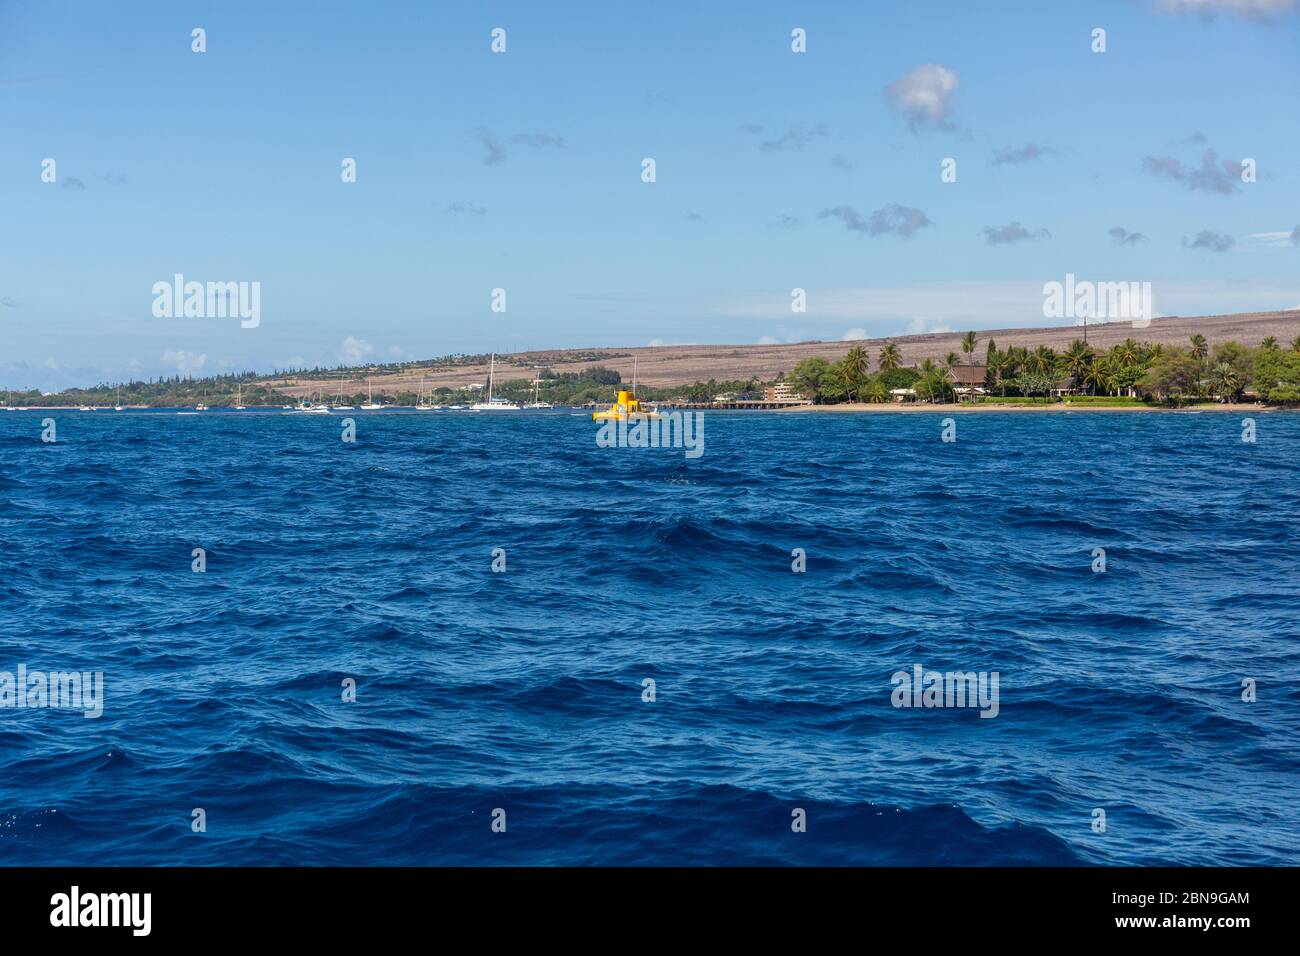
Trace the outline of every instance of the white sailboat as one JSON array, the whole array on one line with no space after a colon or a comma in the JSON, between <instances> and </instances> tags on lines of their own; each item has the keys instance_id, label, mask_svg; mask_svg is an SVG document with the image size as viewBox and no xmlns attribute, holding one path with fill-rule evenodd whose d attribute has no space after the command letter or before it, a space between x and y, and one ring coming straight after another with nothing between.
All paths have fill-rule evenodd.
<instances>
[{"instance_id":1,"label":"white sailboat","mask_svg":"<svg viewBox=\"0 0 1300 956\"><path fill-rule=\"evenodd\" d=\"M354 406L343 403L342 383L340 383L338 394L339 403L332 406L333 410L345 411L354 409Z\"/></svg>"},{"instance_id":2,"label":"white sailboat","mask_svg":"<svg viewBox=\"0 0 1300 956\"><path fill-rule=\"evenodd\" d=\"M523 408L528 409L548 409L554 407L551 403L539 400L540 377L536 377L533 382L534 390L533 401L524 405Z\"/></svg>"},{"instance_id":3,"label":"white sailboat","mask_svg":"<svg viewBox=\"0 0 1300 956\"><path fill-rule=\"evenodd\" d=\"M436 406L432 404L427 404L425 394L425 378L422 374L421 379L419 401L416 408L422 411L430 411L435 410Z\"/></svg>"},{"instance_id":4,"label":"white sailboat","mask_svg":"<svg viewBox=\"0 0 1300 956\"><path fill-rule=\"evenodd\" d=\"M115 411L120 411L124 410L124 406L122 406L120 399L120 385L117 386L116 400L114 408Z\"/></svg>"},{"instance_id":5,"label":"white sailboat","mask_svg":"<svg viewBox=\"0 0 1300 956\"><path fill-rule=\"evenodd\" d=\"M495 354L493 352L491 358L488 391L488 401L471 404L470 411L505 411L518 410L518 406L505 399L498 399L493 397L494 380Z\"/></svg>"},{"instance_id":6,"label":"white sailboat","mask_svg":"<svg viewBox=\"0 0 1300 956\"><path fill-rule=\"evenodd\" d=\"M328 406L322 403L312 403L308 396L304 396L300 404L291 410L289 414L329 414L330 410Z\"/></svg>"},{"instance_id":7,"label":"white sailboat","mask_svg":"<svg viewBox=\"0 0 1300 956\"><path fill-rule=\"evenodd\" d=\"M242 404L242 382L237 385L237 401L234 407L237 410L243 410L247 407Z\"/></svg>"},{"instance_id":8,"label":"white sailboat","mask_svg":"<svg viewBox=\"0 0 1300 956\"><path fill-rule=\"evenodd\" d=\"M373 399L371 381L369 375L367 380L368 388L368 401L359 407L364 410L378 410L384 408L385 406L381 404L374 403Z\"/></svg>"}]
</instances>

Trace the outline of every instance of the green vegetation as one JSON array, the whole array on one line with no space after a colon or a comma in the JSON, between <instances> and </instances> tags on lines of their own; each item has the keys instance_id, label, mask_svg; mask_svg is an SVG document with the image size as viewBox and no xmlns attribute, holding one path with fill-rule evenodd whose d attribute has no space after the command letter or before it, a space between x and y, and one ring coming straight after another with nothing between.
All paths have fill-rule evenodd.
<instances>
[{"instance_id":1,"label":"green vegetation","mask_svg":"<svg viewBox=\"0 0 1300 956\"><path fill-rule=\"evenodd\" d=\"M199 379L177 377L161 378L151 382L131 382L120 385L120 403L125 406L170 407L192 406L201 402L216 407L235 405L238 396L246 406L290 404L294 401L291 397L259 383L265 376L247 372ZM0 401L16 407L62 405L112 406L119 401L119 386L102 383L89 389L71 388L58 393L44 394L38 390L12 391L0 396Z\"/></svg>"},{"instance_id":2,"label":"green vegetation","mask_svg":"<svg viewBox=\"0 0 1300 956\"><path fill-rule=\"evenodd\" d=\"M1002 350L990 339L985 355L983 387L988 395L975 400L1014 403L1061 401L1096 406L1163 404L1175 406L1208 401L1233 403L1256 398L1274 404L1300 404L1300 335L1284 351L1272 337L1256 348L1227 340L1212 347L1202 335L1193 335L1187 348L1127 339L1102 352L1080 339L1059 352L1043 345L1031 350L1016 345ZM817 403L889 402L891 389L911 388L920 402L943 403L956 400L957 375L977 375L974 359L979 339L974 332L967 332L961 343L962 354L950 353L940 363L929 357L913 368L901 368L898 346L888 343L880 349L873 373L864 347L854 346L838 364L814 357L797 363L789 377L793 385Z\"/></svg>"},{"instance_id":3,"label":"green vegetation","mask_svg":"<svg viewBox=\"0 0 1300 956\"><path fill-rule=\"evenodd\" d=\"M1300 335L1284 349L1271 337L1254 348L1230 340L1211 345L1201 334L1192 336L1186 348L1127 339L1103 351L1077 339L1059 353L1045 346L1000 348L990 339L981 366L975 364L980 339L971 331L962 338L960 354L951 351L941 362L929 357L913 367L902 367L899 347L889 342L879 349L874 361L863 345L854 345L839 363L813 357L797 363L786 379L794 388L817 403L890 402L892 389L911 389L920 403L955 402L962 375L968 381L983 369L985 396L975 400L1021 404L1065 401L1086 407L1260 400L1274 404L1300 404ZM421 397L408 387L394 394L383 387L382 373L487 363L488 356L454 355L427 362L375 366L371 369L310 370L266 376L248 372L195 379L172 377L121 385L120 403L127 406L182 407L204 403L213 407L234 406L238 395L247 407L295 404L296 398L265 383L269 379L283 388L297 378L356 382L375 371L375 399L398 405L415 405ZM530 357L560 363L556 355L537 353L498 363L497 395L519 403L533 401L533 374L538 378L538 398L557 406L611 403L619 387L627 387L619 372L598 364L573 373L532 365ZM710 381L666 388L638 386L639 398L653 402L708 403L724 395L737 400L761 400L767 382L753 378L742 381ZM14 406L61 405L112 406L120 400L117 385L106 384L45 395L35 390L7 392L1 401ZM437 387L426 392L425 402L468 405L485 397L486 375L481 389ZM325 386L321 397L325 402L358 405L368 400L364 390L342 395ZM511 368L529 369L528 378L502 379ZM587 352L577 362L617 356L612 353Z\"/></svg>"}]
</instances>

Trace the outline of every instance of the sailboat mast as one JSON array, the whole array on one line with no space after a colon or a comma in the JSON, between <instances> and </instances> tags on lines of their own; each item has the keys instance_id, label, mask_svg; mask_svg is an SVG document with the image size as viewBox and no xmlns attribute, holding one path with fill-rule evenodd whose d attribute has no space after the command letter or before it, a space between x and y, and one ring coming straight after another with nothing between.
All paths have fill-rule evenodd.
<instances>
[{"instance_id":1,"label":"sailboat mast","mask_svg":"<svg viewBox=\"0 0 1300 956\"><path fill-rule=\"evenodd\" d=\"M489 383L489 394L488 399L490 405L493 396L494 380L494 365L495 357L494 353L491 353Z\"/></svg>"}]
</instances>

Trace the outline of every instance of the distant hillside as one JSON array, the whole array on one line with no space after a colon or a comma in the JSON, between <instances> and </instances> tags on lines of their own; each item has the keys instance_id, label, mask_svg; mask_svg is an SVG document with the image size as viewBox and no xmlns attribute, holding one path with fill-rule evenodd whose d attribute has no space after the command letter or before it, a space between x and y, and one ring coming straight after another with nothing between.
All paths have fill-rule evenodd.
<instances>
[{"instance_id":1,"label":"distant hillside","mask_svg":"<svg viewBox=\"0 0 1300 956\"><path fill-rule=\"evenodd\" d=\"M597 365L616 370L630 383L635 359L639 382L656 387L680 386L713 379L718 381L771 380L781 373L788 373L799 360L815 356L837 361L856 343L867 347L874 362L879 347L887 341L898 345L904 366L914 364L928 357L939 361L950 352L960 352L961 331L899 336L855 342L811 342L781 345L705 345L584 348L536 351L497 356L497 375L501 381L533 378L535 366L562 366L556 370L575 372ZM1271 335L1284 345L1300 334L1300 310L1193 317L1166 317L1153 320L1147 328L1135 329L1129 321L1087 326L1088 342L1103 349L1129 337L1144 341L1186 345L1190 335L1200 333L1212 344L1229 339L1252 346ZM419 391L422 374L426 390L485 382L489 368L485 362L454 365L408 364L400 370L376 370L371 373L375 395ZM1002 349L1015 344L1032 349L1042 344L1059 350L1084 334L1082 326L978 330L977 357L982 358L990 338ZM333 392L356 393L366 391L366 368L336 372L327 378L314 373L258 379L265 385L296 397L322 390L328 395Z\"/></svg>"}]
</instances>

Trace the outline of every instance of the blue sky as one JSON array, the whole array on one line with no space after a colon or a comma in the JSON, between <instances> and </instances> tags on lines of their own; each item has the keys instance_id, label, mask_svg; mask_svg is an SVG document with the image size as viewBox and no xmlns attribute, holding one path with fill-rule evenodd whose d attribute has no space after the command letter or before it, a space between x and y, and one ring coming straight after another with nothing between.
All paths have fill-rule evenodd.
<instances>
[{"instance_id":1,"label":"blue sky","mask_svg":"<svg viewBox=\"0 0 1300 956\"><path fill-rule=\"evenodd\" d=\"M1160 314L1197 314L1300 306L1300 187L1300 12L1296 0L1119 0L1112 2L717 3L104 4L6 1L0 17L0 386L51 388L131 377L429 357L451 352L660 343L789 341L1042 324L1042 285L1070 274L1099 281L1150 281ZM152 286L180 272L189 280L261 282L261 324L252 330L226 319L154 318ZM1246 185L1223 166L1254 158L1259 179ZM790 52L792 28L807 30L807 53ZM807 313L791 312L792 288L807 289ZM491 312L491 289L507 289L507 312ZM192 28L207 30L207 53L191 52ZM492 28L506 29L506 53L490 52ZM340 181L343 158L356 158L357 183ZM641 182L642 158L655 158L657 182ZM940 163L957 160L957 182L941 182ZM1091 52L1093 28L1106 29L1106 53ZM58 182L41 182L43 159L55 159ZM1118 243L1112 228L1143 238Z\"/></svg>"}]
</instances>

